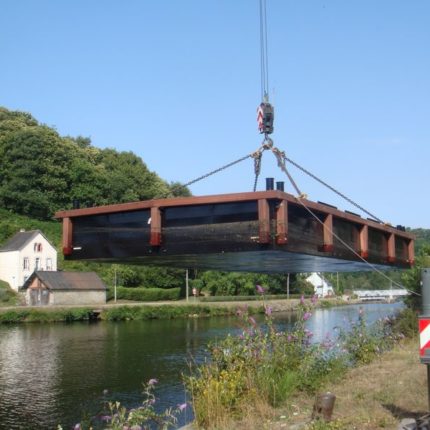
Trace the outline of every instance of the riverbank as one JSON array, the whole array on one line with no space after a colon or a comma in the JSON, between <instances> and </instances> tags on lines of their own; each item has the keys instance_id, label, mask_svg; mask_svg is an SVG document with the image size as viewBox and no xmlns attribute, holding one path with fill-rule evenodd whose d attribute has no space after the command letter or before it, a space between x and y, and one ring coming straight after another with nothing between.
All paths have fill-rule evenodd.
<instances>
[{"instance_id":1,"label":"riverbank","mask_svg":"<svg viewBox=\"0 0 430 430\"><path fill-rule=\"evenodd\" d=\"M418 338L403 340L392 350L380 356L370 364L357 367L350 370L338 381L325 384L319 392L330 391L336 395L336 399L332 422L328 423L311 421L314 400L314 396L300 394L280 408L272 409L264 405L254 404L243 419L238 422L226 422L224 427L218 430L228 430L233 428L239 430L265 429L270 430L366 430L395 429L403 418L419 418L428 413L426 366L420 364L418 352ZM187 430L197 430L192 424L186 427Z\"/></svg>"},{"instance_id":2,"label":"riverbank","mask_svg":"<svg viewBox=\"0 0 430 430\"><path fill-rule=\"evenodd\" d=\"M110 303L91 307L87 306L78 307L74 306L58 306L41 307L17 306L0 308L0 324L22 323L29 322L67 322L97 320L119 321L124 320L141 320L208 317L234 315L238 307L247 307L251 314L264 313L263 298L259 301L254 300L246 301L204 302L193 301L145 302L136 302ZM271 307L272 312L296 311L300 303L299 299L274 299L270 300L264 300L264 304ZM350 301L346 302L339 298L319 300L317 307L328 307L354 303Z\"/></svg>"}]
</instances>

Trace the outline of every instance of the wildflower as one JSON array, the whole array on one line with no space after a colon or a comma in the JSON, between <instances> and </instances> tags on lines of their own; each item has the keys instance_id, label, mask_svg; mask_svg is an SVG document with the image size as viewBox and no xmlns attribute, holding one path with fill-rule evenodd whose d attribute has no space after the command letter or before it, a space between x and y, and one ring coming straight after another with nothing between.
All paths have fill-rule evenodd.
<instances>
[{"instance_id":1,"label":"wildflower","mask_svg":"<svg viewBox=\"0 0 430 430\"><path fill-rule=\"evenodd\" d=\"M103 422L107 422L111 421L112 417L111 419L111 416L107 415L102 415L100 418L101 421Z\"/></svg>"},{"instance_id":2,"label":"wildflower","mask_svg":"<svg viewBox=\"0 0 430 430\"><path fill-rule=\"evenodd\" d=\"M178 407L179 411L181 411L181 412L186 409L187 405L187 403L181 403L183 404L179 404Z\"/></svg>"},{"instance_id":3,"label":"wildflower","mask_svg":"<svg viewBox=\"0 0 430 430\"><path fill-rule=\"evenodd\" d=\"M315 294L314 294L311 299L312 304L316 304L316 303L318 299L317 295Z\"/></svg>"},{"instance_id":4,"label":"wildflower","mask_svg":"<svg viewBox=\"0 0 430 430\"><path fill-rule=\"evenodd\" d=\"M272 310L272 307L268 306L265 306L265 313L267 316L271 316L272 312L273 308Z\"/></svg>"},{"instance_id":5,"label":"wildflower","mask_svg":"<svg viewBox=\"0 0 430 430\"><path fill-rule=\"evenodd\" d=\"M290 342L291 342L293 338L292 337L290 334L287 336L287 341Z\"/></svg>"},{"instance_id":6,"label":"wildflower","mask_svg":"<svg viewBox=\"0 0 430 430\"><path fill-rule=\"evenodd\" d=\"M265 293L265 291L263 287L257 284L255 287L258 294L262 294L261 295Z\"/></svg>"},{"instance_id":7,"label":"wildflower","mask_svg":"<svg viewBox=\"0 0 430 430\"><path fill-rule=\"evenodd\" d=\"M303 318L304 321L308 320L312 315L310 312L305 312L302 318Z\"/></svg>"},{"instance_id":8,"label":"wildflower","mask_svg":"<svg viewBox=\"0 0 430 430\"><path fill-rule=\"evenodd\" d=\"M154 378L153 378L148 381L148 385L152 386L158 383L158 380Z\"/></svg>"},{"instance_id":9,"label":"wildflower","mask_svg":"<svg viewBox=\"0 0 430 430\"><path fill-rule=\"evenodd\" d=\"M255 325L257 324L255 319L251 316L249 317L249 321L253 326L257 326Z\"/></svg>"},{"instance_id":10,"label":"wildflower","mask_svg":"<svg viewBox=\"0 0 430 430\"><path fill-rule=\"evenodd\" d=\"M304 295L302 295L300 299L300 304L303 305L305 304Z\"/></svg>"},{"instance_id":11,"label":"wildflower","mask_svg":"<svg viewBox=\"0 0 430 430\"><path fill-rule=\"evenodd\" d=\"M81 425L82 424L78 423L73 427L73 430L81 430Z\"/></svg>"},{"instance_id":12,"label":"wildflower","mask_svg":"<svg viewBox=\"0 0 430 430\"><path fill-rule=\"evenodd\" d=\"M305 335L308 337L312 337L313 335L312 331L309 330L305 328L304 331Z\"/></svg>"}]
</instances>

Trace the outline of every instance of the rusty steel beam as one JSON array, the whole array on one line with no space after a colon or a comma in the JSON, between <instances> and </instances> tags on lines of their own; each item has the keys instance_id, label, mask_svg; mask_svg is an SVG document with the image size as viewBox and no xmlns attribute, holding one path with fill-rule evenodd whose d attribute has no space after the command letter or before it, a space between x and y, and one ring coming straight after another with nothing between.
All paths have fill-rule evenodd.
<instances>
[{"instance_id":1,"label":"rusty steel beam","mask_svg":"<svg viewBox=\"0 0 430 430\"><path fill-rule=\"evenodd\" d=\"M240 270L268 272L345 271L366 270L370 268L366 262L389 268L406 268L412 266L414 259L414 237L410 233L319 203L297 198L285 192L272 190L266 191L208 196L161 199L57 212L56 218L63 220L63 252L67 260L92 260L228 270Z\"/></svg>"}]
</instances>

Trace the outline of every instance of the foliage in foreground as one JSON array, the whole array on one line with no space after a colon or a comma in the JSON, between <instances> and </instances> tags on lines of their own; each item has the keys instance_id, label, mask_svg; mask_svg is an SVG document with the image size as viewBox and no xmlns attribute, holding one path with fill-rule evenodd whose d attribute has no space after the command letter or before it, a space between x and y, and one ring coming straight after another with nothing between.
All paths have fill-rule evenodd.
<instances>
[{"instance_id":1,"label":"foliage in foreground","mask_svg":"<svg viewBox=\"0 0 430 430\"><path fill-rule=\"evenodd\" d=\"M155 411L156 398L154 393L155 385L159 382L155 379L150 379L147 383L143 385L143 400L140 406L133 408L127 408L117 401L110 401L104 402L102 411L95 416L83 420L74 426L74 430L98 430L96 429L111 430L153 430L157 429L162 430L166 430L175 426L177 422L177 416L187 407L186 403L178 405L176 408L169 408L162 412ZM63 430L62 426L58 426L57 430Z\"/></svg>"},{"instance_id":2,"label":"foliage in foreground","mask_svg":"<svg viewBox=\"0 0 430 430\"><path fill-rule=\"evenodd\" d=\"M299 311L299 317L292 331L280 331L273 324L270 307L266 306L266 328L259 327L244 307L238 313L243 323L243 330L241 336L228 336L223 342L209 346L210 362L198 368L196 373L186 378L186 384L192 396L195 415L197 423L204 427L210 426L216 428L223 420L225 414L234 417L239 417L243 405L263 400L273 406L279 405L297 391L315 392L327 378L341 375L345 368L345 361L330 352L330 342L318 345L311 342L312 333L305 326L305 321L311 316L309 308L302 299Z\"/></svg>"},{"instance_id":3,"label":"foliage in foreground","mask_svg":"<svg viewBox=\"0 0 430 430\"><path fill-rule=\"evenodd\" d=\"M358 321L353 323L351 332L341 332L336 342L327 338L319 344L311 342L312 334L304 325L311 315L309 306L302 299L297 322L292 331L283 331L276 328L273 323L270 308L266 305L266 318L264 327L259 327L244 308L238 312L243 323L242 332L239 336L230 336L220 343L211 345L209 349L210 359L204 365L192 370L191 376L186 376L185 380L191 395L197 424L204 428L222 428L222 423L229 419L240 419L242 411L246 410L246 405L262 402L275 407L285 402L298 392L314 393L320 389L325 382L337 379L344 374L348 367L369 362L378 355L391 348L403 335L395 332L396 324L393 318L386 318L371 326L367 326L363 311L359 310Z\"/></svg>"}]
</instances>

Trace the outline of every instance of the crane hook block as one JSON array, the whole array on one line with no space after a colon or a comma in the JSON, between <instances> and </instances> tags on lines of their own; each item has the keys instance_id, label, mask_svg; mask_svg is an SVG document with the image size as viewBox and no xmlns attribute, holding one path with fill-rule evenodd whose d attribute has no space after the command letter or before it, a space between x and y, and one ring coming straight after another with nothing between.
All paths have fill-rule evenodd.
<instances>
[{"instance_id":1,"label":"crane hook block","mask_svg":"<svg viewBox=\"0 0 430 430\"><path fill-rule=\"evenodd\" d=\"M262 102L259 106L257 110L257 119L259 131L262 134L270 134L273 132L274 112L274 108L270 103L266 102Z\"/></svg>"}]
</instances>

